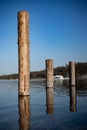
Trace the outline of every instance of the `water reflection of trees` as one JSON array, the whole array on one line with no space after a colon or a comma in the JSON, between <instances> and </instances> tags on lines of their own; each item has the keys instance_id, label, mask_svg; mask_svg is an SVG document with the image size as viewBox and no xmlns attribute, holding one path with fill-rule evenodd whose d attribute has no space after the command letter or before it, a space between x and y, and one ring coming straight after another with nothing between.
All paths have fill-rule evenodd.
<instances>
[{"instance_id":1,"label":"water reflection of trees","mask_svg":"<svg viewBox=\"0 0 87 130\"><path fill-rule=\"evenodd\" d=\"M54 92L59 94L57 95L60 96L69 95L69 80L55 80L54 83Z\"/></svg>"},{"instance_id":2,"label":"water reflection of trees","mask_svg":"<svg viewBox=\"0 0 87 130\"><path fill-rule=\"evenodd\" d=\"M69 80L62 80L62 82L58 81L55 81L54 84L54 91L59 94L59 97L61 93L62 97L64 95L69 95ZM87 96L87 79L80 79L76 80L76 92L77 96Z\"/></svg>"},{"instance_id":3,"label":"water reflection of trees","mask_svg":"<svg viewBox=\"0 0 87 130\"><path fill-rule=\"evenodd\" d=\"M30 81L31 85L35 85L33 86L37 85L44 86L46 85L46 80L44 79L31 79Z\"/></svg>"},{"instance_id":4,"label":"water reflection of trees","mask_svg":"<svg viewBox=\"0 0 87 130\"><path fill-rule=\"evenodd\" d=\"M69 80L65 79L67 80L54 80L54 91L56 94L57 92L59 96L68 95L69 97ZM87 79L77 79L76 82L76 90L77 96L87 96ZM40 87L40 88L44 86L45 87L46 86L46 82L45 79L35 79L31 81L31 82L32 85L36 85Z\"/></svg>"},{"instance_id":5,"label":"water reflection of trees","mask_svg":"<svg viewBox=\"0 0 87 130\"><path fill-rule=\"evenodd\" d=\"M76 92L78 96L87 96L87 79L80 79L76 80Z\"/></svg>"}]
</instances>

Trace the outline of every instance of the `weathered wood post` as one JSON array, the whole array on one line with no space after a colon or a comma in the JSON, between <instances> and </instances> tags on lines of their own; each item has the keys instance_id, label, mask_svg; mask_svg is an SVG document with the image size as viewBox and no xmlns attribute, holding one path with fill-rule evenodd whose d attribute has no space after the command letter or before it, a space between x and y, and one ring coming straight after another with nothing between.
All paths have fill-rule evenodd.
<instances>
[{"instance_id":1,"label":"weathered wood post","mask_svg":"<svg viewBox=\"0 0 87 130\"><path fill-rule=\"evenodd\" d=\"M52 88L51 87L53 88L53 60L52 59L48 59L45 61L46 65L46 87Z\"/></svg>"},{"instance_id":2,"label":"weathered wood post","mask_svg":"<svg viewBox=\"0 0 87 130\"><path fill-rule=\"evenodd\" d=\"M46 110L48 114L52 114L54 111L54 106L53 93L53 60L52 59L48 59L45 61L46 65L46 103L47 109Z\"/></svg>"},{"instance_id":3,"label":"weathered wood post","mask_svg":"<svg viewBox=\"0 0 87 130\"><path fill-rule=\"evenodd\" d=\"M53 114L54 112L54 101L53 88L47 88L46 91L46 110L47 114Z\"/></svg>"},{"instance_id":4,"label":"weathered wood post","mask_svg":"<svg viewBox=\"0 0 87 130\"><path fill-rule=\"evenodd\" d=\"M29 34L28 27L29 29L28 21L29 23L28 19L29 21L28 16L29 18L28 13L29 12L23 11L19 12L18 13L18 49L19 65L19 90L18 92L19 96L25 96L30 95L29 88L30 90L30 58L29 54L30 56L29 51Z\"/></svg>"},{"instance_id":5,"label":"weathered wood post","mask_svg":"<svg viewBox=\"0 0 87 130\"><path fill-rule=\"evenodd\" d=\"M76 90L75 86L70 86L70 111L75 112L76 112Z\"/></svg>"},{"instance_id":6,"label":"weathered wood post","mask_svg":"<svg viewBox=\"0 0 87 130\"><path fill-rule=\"evenodd\" d=\"M28 96L20 96L19 99L19 120L20 126L20 130L29 130L30 128L30 97Z\"/></svg>"},{"instance_id":7,"label":"weathered wood post","mask_svg":"<svg viewBox=\"0 0 87 130\"><path fill-rule=\"evenodd\" d=\"M69 64L69 72L70 82L70 86L75 86L75 62L70 61Z\"/></svg>"}]
</instances>

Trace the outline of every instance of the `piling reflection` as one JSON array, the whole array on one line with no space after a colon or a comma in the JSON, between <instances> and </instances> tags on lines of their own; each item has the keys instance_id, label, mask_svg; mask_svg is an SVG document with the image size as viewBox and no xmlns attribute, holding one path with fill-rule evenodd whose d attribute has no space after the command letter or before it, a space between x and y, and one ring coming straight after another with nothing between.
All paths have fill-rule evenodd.
<instances>
[{"instance_id":1,"label":"piling reflection","mask_svg":"<svg viewBox=\"0 0 87 130\"><path fill-rule=\"evenodd\" d=\"M72 112L76 112L76 90L75 86L70 86L70 111Z\"/></svg>"},{"instance_id":2,"label":"piling reflection","mask_svg":"<svg viewBox=\"0 0 87 130\"><path fill-rule=\"evenodd\" d=\"M19 97L19 120L20 126L20 130L30 130L30 97L28 96L22 96L24 97Z\"/></svg>"},{"instance_id":3,"label":"piling reflection","mask_svg":"<svg viewBox=\"0 0 87 130\"><path fill-rule=\"evenodd\" d=\"M46 110L47 114L53 114L54 112L54 99L53 92L53 88L48 88L50 87L46 88Z\"/></svg>"}]
</instances>

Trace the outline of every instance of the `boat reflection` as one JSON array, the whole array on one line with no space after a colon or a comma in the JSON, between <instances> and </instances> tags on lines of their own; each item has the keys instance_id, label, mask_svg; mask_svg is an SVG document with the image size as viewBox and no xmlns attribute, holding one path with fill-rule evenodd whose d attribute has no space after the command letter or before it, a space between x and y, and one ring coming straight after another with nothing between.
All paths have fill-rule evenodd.
<instances>
[{"instance_id":1,"label":"boat reflection","mask_svg":"<svg viewBox=\"0 0 87 130\"><path fill-rule=\"evenodd\" d=\"M30 130L30 97L29 96L25 96L23 97L19 97L19 120L20 126L20 130Z\"/></svg>"},{"instance_id":2,"label":"boat reflection","mask_svg":"<svg viewBox=\"0 0 87 130\"><path fill-rule=\"evenodd\" d=\"M47 114L53 114L54 112L54 101L53 88L46 88L46 110Z\"/></svg>"},{"instance_id":3,"label":"boat reflection","mask_svg":"<svg viewBox=\"0 0 87 130\"><path fill-rule=\"evenodd\" d=\"M75 86L70 86L70 111L72 112L76 112L77 111L76 108L76 90Z\"/></svg>"}]
</instances>

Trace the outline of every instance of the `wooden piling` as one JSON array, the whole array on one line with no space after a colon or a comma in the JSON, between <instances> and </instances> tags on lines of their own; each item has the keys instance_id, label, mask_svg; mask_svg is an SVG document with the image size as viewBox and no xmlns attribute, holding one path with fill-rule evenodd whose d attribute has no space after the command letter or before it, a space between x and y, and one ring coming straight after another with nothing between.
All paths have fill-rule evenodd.
<instances>
[{"instance_id":1,"label":"wooden piling","mask_svg":"<svg viewBox=\"0 0 87 130\"><path fill-rule=\"evenodd\" d=\"M30 61L29 46L29 31L28 29L29 27L28 23L29 21L28 16L29 18L28 13L29 12L24 11L18 12L18 49L19 65L19 86L18 84L19 88L18 92L19 96L25 96L30 95Z\"/></svg>"},{"instance_id":2,"label":"wooden piling","mask_svg":"<svg viewBox=\"0 0 87 130\"><path fill-rule=\"evenodd\" d=\"M29 130L30 128L30 97L28 96L20 96L19 99L19 120L20 126L20 130Z\"/></svg>"},{"instance_id":3,"label":"wooden piling","mask_svg":"<svg viewBox=\"0 0 87 130\"><path fill-rule=\"evenodd\" d=\"M69 64L69 74L70 82L70 86L74 86L73 85L75 86L75 62L70 61Z\"/></svg>"},{"instance_id":4,"label":"wooden piling","mask_svg":"<svg viewBox=\"0 0 87 130\"><path fill-rule=\"evenodd\" d=\"M48 59L45 61L46 65L46 86L50 88L53 87L53 60L52 59Z\"/></svg>"}]
</instances>

